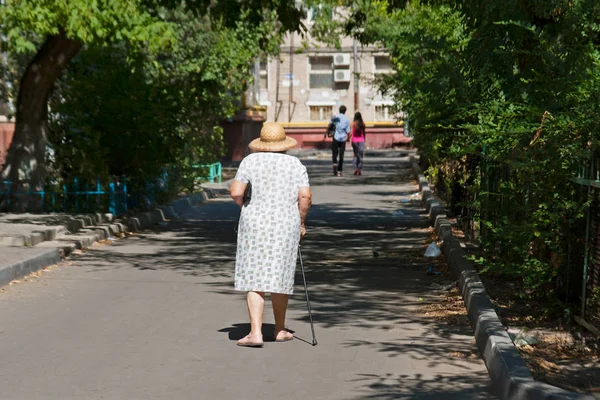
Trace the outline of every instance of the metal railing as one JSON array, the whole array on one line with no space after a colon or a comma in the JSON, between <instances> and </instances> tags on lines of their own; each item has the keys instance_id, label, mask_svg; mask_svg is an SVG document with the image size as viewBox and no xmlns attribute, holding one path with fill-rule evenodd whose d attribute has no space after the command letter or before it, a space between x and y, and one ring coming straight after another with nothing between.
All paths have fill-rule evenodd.
<instances>
[{"instance_id":1,"label":"metal railing","mask_svg":"<svg viewBox=\"0 0 600 400\"><path fill-rule=\"evenodd\" d=\"M169 172L164 172L154 180L137 185L123 176L104 181L97 179L93 181L83 181L76 177L70 182L60 182L53 180L33 188L26 180L15 185L10 180L0 181L0 212L15 209L21 211L49 213L56 212L74 213L85 212L107 212L117 215L122 215L132 208L147 208L157 204L157 193L167 193L169 188ZM198 172L195 181L222 182L222 164L218 162L212 164L192 166Z\"/></svg>"},{"instance_id":2,"label":"metal railing","mask_svg":"<svg viewBox=\"0 0 600 400\"><path fill-rule=\"evenodd\" d=\"M207 180L212 183L215 183L215 181L222 182L222 166L220 162L216 162L216 163L204 165L194 165L193 168L201 170L202 175L195 177L196 181L200 181ZM205 170L207 171L208 175L203 175Z\"/></svg>"},{"instance_id":3,"label":"metal railing","mask_svg":"<svg viewBox=\"0 0 600 400\"><path fill-rule=\"evenodd\" d=\"M119 215L127 212L127 181L125 177L119 177L103 183L99 180L93 183L88 182L82 183L77 177L70 183L59 183L55 181L33 188L26 182L19 182L15 190L13 183L9 180L0 181L0 198L5 201L4 208L9 210L15 201L24 206L22 211L37 212L85 212L105 210L115 215Z\"/></svg>"}]
</instances>

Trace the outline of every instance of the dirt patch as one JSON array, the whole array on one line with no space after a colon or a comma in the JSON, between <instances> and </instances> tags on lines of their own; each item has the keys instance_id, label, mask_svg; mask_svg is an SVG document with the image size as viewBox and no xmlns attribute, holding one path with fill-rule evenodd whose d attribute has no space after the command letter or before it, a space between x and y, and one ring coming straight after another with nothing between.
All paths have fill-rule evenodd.
<instances>
[{"instance_id":1,"label":"dirt patch","mask_svg":"<svg viewBox=\"0 0 600 400\"><path fill-rule=\"evenodd\" d=\"M527 344L527 341L519 341L519 334L513 334L512 338L536 380L573 391L600 395L600 339L564 318L558 318L545 312L546 305L518 294L523 292L519 281L488 273L480 275L488 293L504 326L516 332L523 332L532 339L532 344Z\"/></svg>"},{"instance_id":2,"label":"dirt patch","mask_svg":"<svg viewBox=\"0 0 600 400\"><path fill-rule=\"evenodd\" d=\"M440 301L436 303L427 304L422 307L421 312L426 316L431 317L439 321L452 325L457 325L470 326L470 323L467 314L466 308L461 295L457 287L453 287L450 291L444 291L439 294Z\"/></svg>"},{"instance_id":3,"label":"dirt patch","mask_svg":"<svg viewBox=\"0 0 600 400\"><path fill-rule=\"evenodd\" d=\"M600 360L597 352L580 341L576 341L570 344L565 345L558 342L542 342L534 346L526 345L518 348L535 379L569 390L600 395Z\"/></svg>"},{"instance_id":4,"label":"dirt patch","mask_svg":"<svg viewBox=\"0 0 600 400\"><path fill-rule=\"evenodd\" d=\"M596 340L589 334L573 331L567 327L560 328L534 314L525 312L526 308L512 308L512 310L520 310L520 314L513 314L503 313L511 317L502 320L505 326L519 326L530 328L520 330L534 336L539 340L535 345L524 344L517 347L535 379L556 386L572 391L595 394L600 398L600 354ZM424 305L419 309L423 315L445 324L452 325L470 326L465 305L459 290L456 286L447 291L443 290L437 295L440 301ZM471 358L480 356L478 352L458 352L449 355L458 358ZM442 287L448 281L447 277L439 283ZM502 287L494 286L498 291L503 292ZM443 265L438 265L438 269L443 269ZM517 336L512 334L513 341ZM510 302L505 297L504 302ZM512 322L507 325L507 320Z\"/></svg>"}]
</instances>

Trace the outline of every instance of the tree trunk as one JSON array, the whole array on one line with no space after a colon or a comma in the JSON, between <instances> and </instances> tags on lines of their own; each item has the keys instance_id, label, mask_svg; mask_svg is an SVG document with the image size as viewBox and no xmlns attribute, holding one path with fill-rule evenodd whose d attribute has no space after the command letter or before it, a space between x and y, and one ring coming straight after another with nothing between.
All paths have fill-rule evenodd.
<instances>
[{"instance_id":1,"label":"tree trunk","mask_svg":"<svg viewBox=\"0 0 600 400\"><path fill-rule=\"evenodd\" d=\"M21 80L18 94L15 131L1 174L0 179L11 181L13 190L19 185L25 184L29 189L34 189L43 183L47 170L45 157L46 153L48 126L47 122L48 106L48 98L53 85L66 68L67 64L77 53L82 46L83 42L69 39L62 30L58 35L49 36L27 67Z\"/></svg>"}]
</instances>

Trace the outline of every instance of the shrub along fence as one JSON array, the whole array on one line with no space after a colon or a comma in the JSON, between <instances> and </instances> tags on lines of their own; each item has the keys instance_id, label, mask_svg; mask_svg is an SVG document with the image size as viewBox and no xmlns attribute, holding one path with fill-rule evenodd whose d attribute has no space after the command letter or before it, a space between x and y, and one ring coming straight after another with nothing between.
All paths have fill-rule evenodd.
<instances>
[{"instance_id":1,"label":"shrub along fence","mask_svg":"<svg viewBox=\"0 0 600 400\"><path fill-rule=\"evenodd\" d=\"M524 279L526 287L533 288L536 296L546 297L556 303L548 304L548 308L557 307L572 315L579 323L600 329L600 154L582 164L572 179L562 182L560 193L563 203L559 205L556 192L536 181L536 175L523 170L514 160L502 161L488 157L484 151L477 161L479 166L474 174L465 173L464 166L450 161L445 165L431 169L438 194L445 197L460 226L469 238L475 238L481 243L485 253L485 260L480 260L485 268ZM564 205L565 197L571 204L570 212Z\"/></svg>"}]
</instances>

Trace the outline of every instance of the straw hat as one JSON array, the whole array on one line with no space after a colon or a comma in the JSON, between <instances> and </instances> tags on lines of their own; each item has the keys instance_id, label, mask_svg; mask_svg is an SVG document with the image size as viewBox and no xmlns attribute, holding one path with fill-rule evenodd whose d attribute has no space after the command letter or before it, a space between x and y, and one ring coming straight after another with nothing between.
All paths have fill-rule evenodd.
<instances>
[{"instance_id":1,"label":"straw hat","mask_svg":"<svg viewBox=\"0 0 600 400\"><path fill-rule=\"evenodd\" d=\"M250 148L255 151L268 152L279 152L288 150L295 147L297 143L295 139L286 136L283 126L276 122L268 122L264 123L260 133L260 138L253 140L249 145Z\"/></svg>"}]
</instances>

